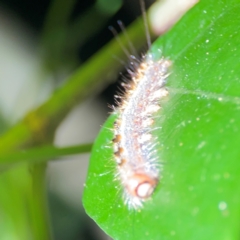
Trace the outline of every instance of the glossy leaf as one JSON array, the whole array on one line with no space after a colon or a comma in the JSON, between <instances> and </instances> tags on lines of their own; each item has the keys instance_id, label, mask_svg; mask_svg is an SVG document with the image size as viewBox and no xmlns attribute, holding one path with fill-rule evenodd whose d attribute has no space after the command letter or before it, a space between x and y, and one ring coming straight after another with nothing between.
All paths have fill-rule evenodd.
<instances>
[{"instance_id":1,"label":"glossy leaf","mask_svg":"<svg viewBox=\"0 0 240 240\"><path fill-rule=\"evenodd\" d=\"M240 140L240 69L239 65L240 47L240 6L239 1L228 1L202 0L167 34L154 43L153 50L162 49L164 54L173 62L172 72L167 84L169 91L169 96L161 101L162 108L158 114L155 127L162 127L153 133L158 137L160 145L158 149L159 159L164 165L161 180L151 200L145 203L141 211L129 210L123 203L121 186L114 176L116 167L110 142L113 137L113 132L108 129L113 127L114 116L110 117L101 131L94 145L83 200L86 211L99 225L105 231L115 239L135 239L139 240L152 239L210 239L215 240L235 239L239 238L240 207L239 203L240 195L240 153L239 148Z\"/></svg>"}]
</instances>

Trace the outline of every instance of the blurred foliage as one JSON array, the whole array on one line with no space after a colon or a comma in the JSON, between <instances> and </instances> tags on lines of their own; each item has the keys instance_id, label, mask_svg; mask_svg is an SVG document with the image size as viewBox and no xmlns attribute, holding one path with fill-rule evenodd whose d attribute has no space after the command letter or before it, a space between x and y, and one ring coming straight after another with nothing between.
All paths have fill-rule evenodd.
<instances>
[{"instance_id":1,"label":"blurred foliage","mask_svg":"<svg viewBox=\"0 0 240 240\"><path fill-rule=\"evenodd\" d=\"M90 151L91 144L61 148L57 148L51 145L57 127L73 107L85 99L99 92L106 87L122 67L122 63L113 60L113 55L125 61L127 59L118 43L114 39L93 56L76 69L79 64L76 54L79 48L103 26L107 19L114 14L121 6L121 1L117 0L114 5L110 0L98 0L95 5L73 20L69 19L74 9L75 1L54 0L51 4L43 30L40 45L43 55L43 71L47 70L53 74L57 74L63 66L73 72L45 103L27 113L23 119L13 126L9 126L4 118L0 119L1 126L0 131L4 132L0 137L0 196L0 239L33 239L46 240L52 238L48 209L45 178L46 162L53 158ZM129 37L133 42L137 50L142 48L145 42L142 20L137 20L128 29ZM123 45L128 44L128 39L120 34L119 38Z\"/></svg>"},{"instance_id":2,"label":"blurred foliage","mask_svg":"<svg viewBox=\"0 0 240 240\"><path fill-rule=\"evenodd\" d=\"M170 95L161 101L162 110L157 114L156 118L154 135L158 136L160 146L157 150L159 157L164 166L160 183L152 197L139 211L129 209L123 203L121 186L115 179L116 165L113 159L113 149L105 147L111 145L113 123L116 116L112 115L104 125L93 147L88 176L85 188L83 201L86 211L99 225L106 232L115 239L135 239L139 240L152 239L214 239L218 240L239 239L239 217L240 207L239 203L240 191L239 185L240 175L239 152L240 132L240 70L239 65L240 45L240 4L239 0L226 1L202 0L190 11L165 35L154 43L152 51L163 49L163 55L171 59L173 66L167 84Z\"/></svg>"},{"instance_id":3,"label":"blurred foliage","mask_svg":"<svg viewBox=\"0 0 240 240\"><path fill-rule=\"evenodd\" d=\"M46 19L46 23L43 30L42 41L44 53L44 62L47 68L51 71L56 71L63 67L74 67L79 65L78 54L78 49L82 47L82 45L104 26L109 18L119 10L122 4L122 0L117 0L113 1L109 0L99 0L90 8L80 15L71 20L71 16L77 1L75 0L68 1L62 0L52 0Z\"/></svg>"}]
</instances>

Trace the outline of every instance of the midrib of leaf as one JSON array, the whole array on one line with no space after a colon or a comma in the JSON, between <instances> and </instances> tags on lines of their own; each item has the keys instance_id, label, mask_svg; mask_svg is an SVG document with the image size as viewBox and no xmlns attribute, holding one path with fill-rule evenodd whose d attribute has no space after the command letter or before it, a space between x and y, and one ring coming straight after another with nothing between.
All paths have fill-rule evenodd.
<instances>
[{"instance_id":1,"label":"midrib of leaf","mask_svg":"<svg viewBox=\"0 0 240 240\"><path fill-rule=\"evenodd\" d=\"M190 90L182 88L174 88L170 87L168 88L172 93L176 93L182 95L189 94L199 96L199 97L204 96L209 99L213 99L218 101L221 102L228 102L233 103L237 105L239 105L240 103L240 97L231 96L224 94L220 94L212 92L203 91L199 90Z\"/></svg>"}]
</instances>

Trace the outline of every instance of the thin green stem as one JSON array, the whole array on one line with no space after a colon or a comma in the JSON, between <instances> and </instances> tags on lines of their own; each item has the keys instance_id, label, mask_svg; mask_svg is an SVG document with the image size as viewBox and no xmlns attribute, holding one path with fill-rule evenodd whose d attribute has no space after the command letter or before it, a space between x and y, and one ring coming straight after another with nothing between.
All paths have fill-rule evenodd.
<instances>
[{"instance_id":1,"label":"thin green stem","mask_svg":"<svg viewBox=\"0 0 240 240\"><path fill-rule=\"evenodd\" d=\"M32 191L30 192L29 203L31 207L31 212L30 210L31 217L31 221L30 223L32 227L32 231L34 236L34 239L39 240L46 239L52 239L51 234L49 217L48 212L48 206L46 192L46 183L45 181L46 165L45 163L41 163L39 164L35 164L31 167L32 183Z\"/></svg>"},{"instance_id":2,"label":"thin green stem","mask_svg":"<svg viewBox=\"0 0 240 240\"><path fill-rule=\"evenodd\" d=\"M92 145L93 144L84 144L82 145L73 146L69 147L65 147L61 148L53 146L43 146L35 148L32 148L26 151L27 150L21 150L14 152L0 155L0 167L12 166L13 165L24 162L31 164L38 162L44 162L50 160L54 160L54 158L77 154L87 153L91 151Z\"/></svg>"}]
</instances>

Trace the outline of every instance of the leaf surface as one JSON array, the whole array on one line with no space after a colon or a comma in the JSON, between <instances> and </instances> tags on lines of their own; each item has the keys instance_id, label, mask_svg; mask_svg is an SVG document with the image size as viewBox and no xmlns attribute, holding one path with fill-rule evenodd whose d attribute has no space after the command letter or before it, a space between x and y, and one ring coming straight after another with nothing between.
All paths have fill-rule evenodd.
<instances>
[{"instance_id":1,"label":"leaf surface","mask_svg":"<svg viewBox=\"0 0 240 240\"><path fill-rule=\"evenodd\" d=\"M240 153L239 149L240 141L240 69L239 65L240 47L240 6L239 1L211 1L202 0L169 32L154 43L152 51L163 49L163 54L171 60L173 64L167 84L169 96L161 101L162 108L158 113L154 128L161 127L153 133L158 137L160 145L158 149L159 160L164 166L160 182L151 200L145 203L140 211L130 210L124 205L122 197L122 189L119 182L114 178L116 167L110 142L113 137L113 132L108 129L113 127L114 115L109 118L96 140L91 158L84 194L84 205L87 212L97 223L106 232L115 239L135 239L139 240L152 239L210 239L215 240L239 239L240 207L239 203L240 193Z\"/></svg>"}]
</instances>

